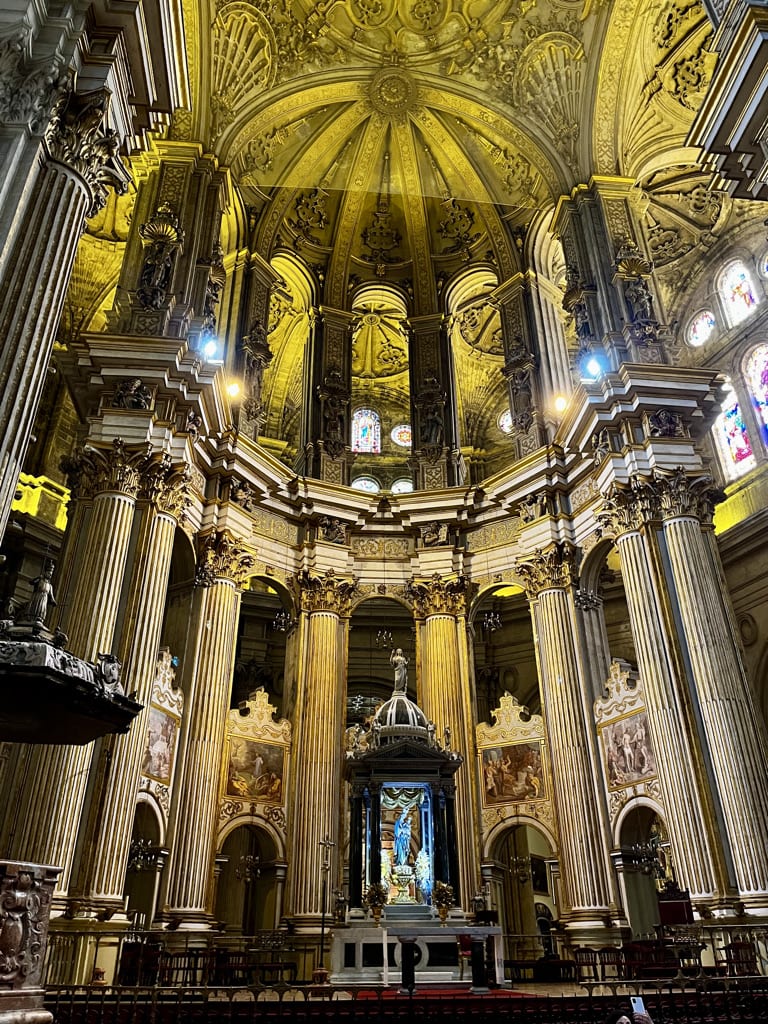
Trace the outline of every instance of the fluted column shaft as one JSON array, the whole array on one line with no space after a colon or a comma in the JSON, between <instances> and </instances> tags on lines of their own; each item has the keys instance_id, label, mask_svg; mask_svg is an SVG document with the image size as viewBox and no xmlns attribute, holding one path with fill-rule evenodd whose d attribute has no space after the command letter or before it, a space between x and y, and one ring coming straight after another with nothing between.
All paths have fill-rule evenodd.
<instances>
[{"instance_id":1,"label":"fluted column shaft","mask_svg":"<svg viewBox=\"0 0 768 1024\"><path fill-rule=\"evenodd\" d=\"M620 535L617 541L640 676L643 682L650 734L660 771L659 780L677 880L694 897L709 896L724 887L721 854L712 839L713 833L707 822L712 820L712 810L701 773L701 751L696 742L695 731L686 724L690 722L689 709L677 683L660 611L661 603L643 537L638 530ZM675 771L677 764L689 765L691 770Z\"/></svg>"},{"instance_id":2,"label":"fluted column shaft","mask_svg":"<svg viewBox=\"0 0 768 1024\"><path fill-rule=\"evenodd\" d=\"M697 517L671 516L663 520L663 530L692 679L695 700L707 746L708 764L720 797L719 810L727 839L734 877L740 896L766 905L768 888L768 848L764 839L768 815L768 744L726 608L711 550Z\"/></svg>"},{"instance_id":3,"label":"fluted column shaft","mask_svg":"<svg viewBox=\"0 0 768 1024\"><path fill-rule=\"evenodd\" d=\"M426 617L423 624L422 675L419 702L427 718L437 724L439 737L441 727L451 729L451 746L465 756L465 775L472 771L474 744L468 728L469 721L468 710L471 706L468 672L461 673L457 617L449 614L434 614ZM456 836L459 874L457 879L452 879L457 903L474 891L479 883L479 862L473 824L476 820L476 810L472 803L472 787L466 777L457 780L455 804L457 822L463 823Z\"/></svg>"},{"instance_id":4,"label":"fluted column shaft","mask_svg":"<svg viewBox=\"0 0 768 1024\"><path fill-rule=\"evenodd\" d=\"M582 685L579 672L574 634L574 613L568 593L563 589L549 589L541 591L533 607L533 616L542 677L546 724L549 738L554 794L560 828L560 861L567 906L566 915L572 919L603 918L615 900L609 878L609 870L600 812L597 802L595 752L586 728Z\"/></svg>"},{"instance_id":5,"label":"fluted column shaft","mask_svg":"<svg viewBox=\"0 0 768 1024\"><path fill-rule=\"evenodd\" d=\"M159 512L150 506L145 508L139 533L125 617L127 627L122 638L118 655L123 665L122 678L126 692L136 692L136 700L144 706L127 733L112 737L109 774L105 782L94 839L91 845L92 858L80 889L92 897L122 901L136 801L147 734L153 684L155 676L176 521L172 514Z\"/></svg>"},{"instance_id":6,"label":"fluted column shaft","mask_svg":"<svg viewBox=\"0 0 768 1024\"><path fill-rule=\"evenodd\" d=\"M114 485L115 466L119 469L125 490L98 491L94 496L86 536L82 544L83 560L72 566L67 593L59 595L63 628L70 634L69 649L79 657L92 662L98 654L111 651L136 499L136 475L124 470L138 454L128 455L120 442L111 449L89 455L92 462L104 475L103 482ZM47 745L32 748L19 798L16 820L19 824L10 843L9 855L62 867L55 892L62 895L70 887L80 819L85 798L94 743L81 746Z\"/></svg>"},{"instance_id":7,"label":"fluted column shaft","mask_svg":"<svg viewBox=\"0 0 768 1024\"><path fill-rule=\"evenodd\" d=\"M219 788L225 729L233 673L240 593L233 579L218 577L208 586L198 587L194 596L196 628L194 644L189 655L194 674L187 699L187 722L185 752L178 791L172 852L169 865L168 908L173 916L191 924L205 922L209 911L208 899L212 878L216 833Z\"/></svg>"},{"instance_id":8,"label":"fluted column shaft","mask_svg":"<svg viewBox=\"0 0 768 1024\"><path fill-rule=\"evenodd\" d=\"M304 616L307 634L306 659L303 667L303 712L300 719L299 756L294 759L294 783L296 794L293 808L294 822L289 866L291 913L301 916L314 916L322 913L321 858L318 842L328 836L338 842L341 787L339 780L342 721L342 698L344 690L342 682L344 625L338 612L325 608Z\"/></svg>"}]
</instances>

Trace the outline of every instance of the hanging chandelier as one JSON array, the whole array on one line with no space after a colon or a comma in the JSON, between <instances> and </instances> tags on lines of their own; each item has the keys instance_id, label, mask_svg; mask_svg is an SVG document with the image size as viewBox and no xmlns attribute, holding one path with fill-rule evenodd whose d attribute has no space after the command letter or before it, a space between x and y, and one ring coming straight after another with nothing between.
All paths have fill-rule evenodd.
<instances>
[{"instance_id":1,"label":"hanging chandelier","mask_svg":"<svg viewBox=\"0 0 768 1024\"><path fill-rule=\"evenodd\" d=\"M272 630L276 632L286 633L290 633L295 625L295 621L288 611L281 607L276 613L272 622Z\"/></svg>"},{"instance_id":2,"label":"hanging chandelier","mask_svg":"<svg viewBox=\"0 0 768 1024\"><path fill-rule=\"evenodd\" d=\"M503 621L500 614L495 610L490 610L484 613L482 621L482 628L485 633L493 633L502 627Z\"/></svg>"}]
</instances>

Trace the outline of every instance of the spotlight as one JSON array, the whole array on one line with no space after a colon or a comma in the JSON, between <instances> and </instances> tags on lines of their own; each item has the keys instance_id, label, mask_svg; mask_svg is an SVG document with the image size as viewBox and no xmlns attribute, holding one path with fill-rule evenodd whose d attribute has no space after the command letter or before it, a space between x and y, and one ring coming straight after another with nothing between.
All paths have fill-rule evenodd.
<instances>
[{"instance_id":1,"label":"spotlight","mask_svg":"<svg viewBox=\"0 0 768 1024\"><path fill-rule=\"evenodd\" d=\"M564 412L567 406L567 399L563 396L557 396L554 403L554 407L556 412L560 413Z\"/></svg>"},{"instance_id":2,"label":"spotlight","mask_svg":"<svg viewBox=\"0 0 768 1024\"><path fill-rule=\"evenodd\" d=\"M227 391L228 395L232 398L236 398L240 393L240 387L239 383L235 382L231 382L227 387Z\"/></svg>"},{"instance_id":3,"label":"spotlight","mask_svg":"<svg viewBox=\"0 0 768 1024\"><path fill-rule=\"evenodd\" d=\"M585 368L588 375L596 379L602 373L602 367L599 361L594 356L587 361Z\"/></svg>"},{"instance_id":4,"label":"spotlight","mask_svg":"<svg viewBox=\"0 0 768 1024\"><path fill-rule=\"evenodd\" d=\"M216 338L210 338L205 344L203 348L203 353L210 362L217 354L218 346Z\"/></svg>"}]
</instances>

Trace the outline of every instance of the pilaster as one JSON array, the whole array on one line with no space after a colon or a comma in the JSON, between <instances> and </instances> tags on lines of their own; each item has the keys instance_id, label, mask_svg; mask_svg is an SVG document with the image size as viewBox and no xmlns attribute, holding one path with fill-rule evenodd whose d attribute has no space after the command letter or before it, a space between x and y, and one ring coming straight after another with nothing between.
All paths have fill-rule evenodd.
<instances>
[{"instance_id":1,"label":"pilaster","mask_svg":"<svg viewBox=\"0 0 768 1024\"><path fill-rule=\"evenodd\" d=\"M574 602L575 564L573 550L563 545L557 545L545 551L536 551L532 557L516 564L517 573L523 580L531 607L552 766L554 800L559 821L560 859L564 901L562 917L571 933L587 938L598 930L609 927L618 912L618 901L608 855L609 838L606 809L599 799L599 777L595 732L586 699L586 689L579 664Z\"/></svg>"},{"instance_id":2,"label":"pilaster","mask_svg":"<svg viewBox=\"0 0 768 1024\"><path fill-rule=\"evenodd\" d=\"M340 839L341 794L339 785L344 717L344 685L348 622L356 580L337 577L332 570L320 577L304 570L296 580L301 611L300 625L302 658L298 667L297 720L292 753L293 797L287 893L287 911L294 919L309 925L318 924L322 910L322 883L318 842L328 835L338 846ZM329 886L333 885L333 869L329 877Z\"/></svg>"},{"instance_id":3,"label":"pilaster","mask_svg":"<svg viewBox=\"0 0 768 1024\"><path fill-rule=\"evenodd\" d=\"M472 705L466 620L467 605L471 594L471 585L465 576L448 580L437 574L428 579L413 579L408 586L408 595L413 603L419 640L420 690L417 701L429 720L435 722L437 735L444 737L447 746L465 757L464 771L449 795L454 816L450 823L452 828L458 823L456 838L458 877L455 895L467 908L470 895L476 891L480 877L478 788L474 779L474 737L472 733Z\"/></svg>"},{"instance_id":4,"label":"pilaster","mask_svg":"<svg viewBox=\"0 0 768 1024\"><path fill-rule=\"evenodd\" d=\"M210 534L202 541L196 572L192 616L191 643L185 655L185 670L191 673L188 687L185 747L175 800L172 849L169 865L167 914L181 928L205 927L211 923L211 905L220 773L234 662L241 588L247 579L254 560L229 533Z\"/></svg>"}]
</instances>

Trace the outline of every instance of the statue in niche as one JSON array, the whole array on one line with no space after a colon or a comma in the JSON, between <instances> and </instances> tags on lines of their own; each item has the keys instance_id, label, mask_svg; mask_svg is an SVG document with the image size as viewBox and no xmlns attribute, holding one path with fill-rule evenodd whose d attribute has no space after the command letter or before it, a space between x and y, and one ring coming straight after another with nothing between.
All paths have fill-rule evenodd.
<instances>
[{"instance_id":1,"label":"statue in niche","mask_svg":"<svg viewBox=\"0 0 768 1024\"><path fill-rule=\"evenodd\" d=\"M410 851L411 834L412 826L409 809L404 809L396 820L394 828L394 852L395 864L399 866L407 864Z\"/></svg>"},{"instance_id":2,"label":"statue in niche","mask_svg":"<svg viewBox=\"0 0 768 1024\"><path fill-rule=\"evenodd\" d=\"M121 382L116 389L112 404L113 408L138 409L145 410L150 408L151 402L151 392L142 382L139 378L131 378Z\"/></svg>"},{"instance_id":3,"label":"statue in niche","mask_svg":"<svg viewBox=\"0 0 768 1024\"><path fill-rule=\"evenodd\" d=\"M625 287L625 294L631 310L633 321L640 322L653 320L652 298L649 286L643 278L639 277L627 281Z\"/></svg>"},{"instance_id":4,"label":"statue in niche","mask_svg":"<svg viewBox=\"0 0 768 1024\"><path fill-rule=\"evenodd\" d=\"M342 521L337 518L328 516L323 516L319 522L320 531L323 540L331 543L342 544L346 544L346 529Z\"/></svg>"},{"instance_id":5,"label":"statue in niche","mask_svg":"<svg viewBox=\"0 0 768 1024\"><path fill-rule=\"evenodd\" d=\"M448 525L437 521L433 521L420 528L422 542L425 547L429 547L446 544L448 540Z\"/></svg>"},{"instance_id":6,"label":"statue in niche","mask_svg":"<svg viewBox=\"0 0 768 1024\"><path fill-rule=\"evenodd\" d=\"M402 649L392 649L390 661L395 670L395 679L394 692L406 694L407 689L407 669L409 662L403 653Z\"/></svg>"},{"instance_id":7,"label":"statue in niche","mask_svg":"<svg viewBox=\"0 0 768 1024\"><path fill-rule=\"evenodd\" d=\"M438 445L442 444L443 436L443 421L442 410L440 404L436 402L432 402L424 407L421 424L420 435L422 445Z\"/></svg>"},{"instance_id":8,"label":"statue in niche","mask_svg":"<svg viewBox=\"0 0 768 1024\"><path fill-rule=\"evenodd\" d=\"M54 562L46 559L41 575L32 581L33 589L33 594L27 606L25 618L39 630L44 627L49 605L56 606L51 579L54 569Z\"/></svg>"}]
</instances>

